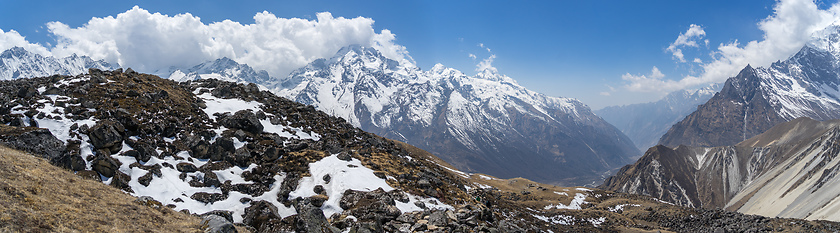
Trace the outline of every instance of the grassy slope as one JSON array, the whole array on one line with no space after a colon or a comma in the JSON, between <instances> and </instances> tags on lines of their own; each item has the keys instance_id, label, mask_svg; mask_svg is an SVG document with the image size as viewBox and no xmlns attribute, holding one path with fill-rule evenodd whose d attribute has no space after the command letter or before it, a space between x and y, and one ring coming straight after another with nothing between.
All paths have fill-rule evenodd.
<instances>
[{"instance_id":1,"label":"grassy slope","mask_svg":"<svg viewBox=\"0 0 840 233\"><path fill-rule=\"evenodd\" d=\"M133 202L135 198L121 191L98 182L84 179L66 170L50 165L47 161L28 154L0 146L0 232L200 232L200 219L174 211L166 207L156 208L146 206Z\"/></svg>"}]
</instances>

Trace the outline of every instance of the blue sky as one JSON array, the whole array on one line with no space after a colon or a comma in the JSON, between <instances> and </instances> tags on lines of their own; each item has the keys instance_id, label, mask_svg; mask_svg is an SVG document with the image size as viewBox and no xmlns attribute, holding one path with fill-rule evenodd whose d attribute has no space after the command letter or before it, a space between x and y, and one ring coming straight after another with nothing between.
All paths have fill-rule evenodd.
<instances>
[{"instance_id":1,"label":"blue sky","mask_svg":"<svg viewBox=\"0 0 840 233\"><path fill-rule=\"evenodd\" d=\"M255 13L266 11L279 18L299 18L315 21L319 12L330 12L334 18L352 19L360 16L374 20L373 31L380 34L384 28L397 37L389 42L404 47L419 67L425 70L438 63L473 74L478 63L494 54L493 66L529 89L550 95L577 98L597 109L605 106L653 101L677 88L702 86L710 80L722 80L726 73L732 73L734 68L723 69L713 78L703 78L707 68L702 65L728 55L709 56L723 45L732 45L748 54L748 42L773 41L766 28L784 27L786 18L807 17L810 3L821 13L837 3L833 1L786 0L787 5L771 0L740 1L549 1L521 3L505 1L224 1L86 1L82 4L69 1L52 1L48 3L33 1L3 1L0 5L0 29L7 33L13 30L25 37L26 41L44 46L48 50L73 32L69 30L59 36L47 24L56 20L71 29L86 26L92 18L114 17L137 6L151 13L160 13L169 17L188 12L205 24L229 20L243 24L255 24ZM703 31L702 35L687 38L698 46L677 46L686 58L686 62L679 61L668 48L682 34L687 34L692 25ZM790 48L778 50L772 58L730 62L732 67L742 67L743 63L766 63L768 59L783 59L793 53ZM779 17L779 25L769 23L764 30L758 24ZM826 19L806 21L792 24L825 24ZM697 77L704 80L679 82L687 76ZM779 39L796 48L798 42ZM73 47L62 51L90 51ZM791 14L778 14L788 8L793 9ZM815 30L808 28L800 30L805 33ZM655 88L640 88L633 83ZM63 54L53 48L54 55ZM764 46L771 48L786 46ZM696 57L701 63L693 62Z\"/></svg>"}]
</instances>

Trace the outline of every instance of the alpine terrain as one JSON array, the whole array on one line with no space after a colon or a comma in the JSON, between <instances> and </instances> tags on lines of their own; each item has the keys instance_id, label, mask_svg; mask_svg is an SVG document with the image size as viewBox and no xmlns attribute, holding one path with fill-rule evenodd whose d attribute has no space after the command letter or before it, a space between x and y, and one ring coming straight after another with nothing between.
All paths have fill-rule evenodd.
<instances>
[{"instance_id":1,"label":"alpine terrain","mask_svg":"<svg viewBox=\"0 0 840 233\"><path fill-rule=\"evenodd\" d=\"M340 50L333 58L317 60L291 74L285 79L265 85L280 95L305 104L309 104L334 116L343 118L353 125L382 136L406 142L437 155L457 168L465 171L485 173L500 177L522 177L551 184L582 185L601 181L605 173L630 162L629 157L640 154L629 139L614 127L596 115L584 104L574 99L547 96L526 89L507 76L499 74L494 68L484 69L474 76L468 76L457 70L439 64L425 72L408 62L401 62L385 58L376 49L359 46L351 46Z\"/></svg>"},{"instance_id":2,"label":"alpine terrain","mask_svg":"<svg viewBox=\"0 0 840 233\"><path fill-rule=\"evenodd\" d=\"M617 175L608 179L602 187L609 190L649 195L680 205L708 208L724 208L769 216L838 220L835 199L840 193L832 189L838 167L836 166L838 123L834 121L821 122L811 119L828 120L840 117L838 94L840 54L837 49L840 44L840 26L833 25L813 35L811 41L788 60L777 62L768 68L753 68L748 66L735 77L729 79L719 93L667 132L660 141L664 146L651 147L639 161L621 169Z\"/></svg>"},{"instance_id":3,"label":"alpine terrain","mask_svg":"<svg viewBox=\"0 0 840 233\"><path fill-rule=\"evenodd\" d=\"M680 146L674 149L660 145L649 149L639 161L622 169L619 174L607 180L603 188L616 191L648 195L679 205L708 208L721 208L751 214L758 214L770 217L787 217L839 221L840 217L836 209L840 207L840 202L836 198L840 193L835 187L840 181L836 175L840 169L837 157L840 152L840 119L822 122L803 117L795 120L777 125L764 133L733 146L715 147L700 147Z\"/></svg>"},{"instance_id":4,"label":"alpine terrain","mask_svg":"<svg viewBox=\"0 0 840 233\"><path fill-rule=\"evenodd\" d=\"M656 231L697 232L732 231L837 231L840 227L837 223L761 217L719 210L709 210L675 206L650 197L577 187L566 188L537 183L521 178L506 180L480 174L468 174L457 170L431 154L410 145L364 132L342 119L275 95L256 86L206 79L179 83L126 69L110 71L92 69L86 74L0 81L0 144L44 158L36 162L20 157L24 154L0 147L0 188L0 229L14 231L116 231L126 227L113 224L139 224L134 229L155 231L141 222L166 223L170 231L194 231L199 216L204 232L531 232ZM79 208L76 204L42 205L38 200L69 200L95 196L94 208ZM121 213L118 220L96 220L112 209ZM136 197L135 204L126 204L126 198L113 194L117 189ZM43 168L46 162L68 169L63 172ZM63 186L83 185L91 190L67 193L80 188ZM191 215L173 214L172 209ZM56 212L46 212L35 208L47 208ZM92 221L79 222L82 215ZM96 182L80 181L79 176ZM50 186L32 186L33 182Z\"/></svg>"},{"instance_id":5,"label":"alpine terrain","mask_svg":"<svg viewBox=\"0 0 840 233\"><path fill-rule=\"evenodd\" d=\"M119 67L119 65L114 66L102 60L96 61L86 56L78 56L74 54L64 58L57 58L50 56L46 57L35 53L30 52L20 47L14 47L0 53L0 80L9 80L21 78L28 78L55 75L57 74L64 75L75 75L87 72L89 68L104 69L109 70L114 69Z\"/></svg>"},{"instance_id":6,"label":"alpine terrain","mask_svg":"<svg viewBox=\"0 0 840 233\"><path fill-rule=\"evenodd\" d=\"M738 75L727 80L720 92L684 119L675 125L660 139L659 143L666 146L675 147L679 145L702 146L721 146L732 145L761 133L780 123L792 120L799 117L807 117L819 120L840 119L840 62L840 25L834 24L814 34L809 42L788 60L776 62L767 68L746 66Z\"/></svg>"},{"instance_id":7,"label":"alpine terrain","mask_svg":"<svg viewBox=\"0 0 840 233\"><path fill-rule=\"evenodd\" d=\"M617 106L610 106L593 112L619 129L633 141L637 148L648 148L656 145L660 138L667 132L670 127L684 118L689 114L697 110L698 105L705 103L721 88L721 84L714 84L703 88L691 90L681 90L670 93L660 100L655 102Z\"/></svg>"}]
</instances>

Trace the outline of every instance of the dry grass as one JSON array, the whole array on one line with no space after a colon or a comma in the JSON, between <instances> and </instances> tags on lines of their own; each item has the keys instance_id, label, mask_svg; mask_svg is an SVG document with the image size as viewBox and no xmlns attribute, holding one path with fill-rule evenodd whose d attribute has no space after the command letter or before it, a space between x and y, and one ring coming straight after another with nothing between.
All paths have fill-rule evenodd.
<instances>
[{"instance_id":1,"label":"dry grass","mask_svg":"<svg viewBox=\"0 0 840 233\"><path fill-rule=\"evenodd\" d=\"M200 218L180 213L164 207L157 209L134 203L135 198L121 191L98 182L84 179L66 170L50 165L47 161L28 154L0 146L0 232L200 232Z\"/></svg>"}]
</instances>

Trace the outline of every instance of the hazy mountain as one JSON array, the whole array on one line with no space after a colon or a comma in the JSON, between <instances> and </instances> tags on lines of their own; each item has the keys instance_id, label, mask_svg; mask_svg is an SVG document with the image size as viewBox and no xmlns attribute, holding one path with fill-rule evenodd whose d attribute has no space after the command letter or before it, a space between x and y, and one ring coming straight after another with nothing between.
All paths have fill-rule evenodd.
<instances>
[{"instance_id":1,"label":"hazy mountain","mask_svg":"<svg viewBox=\"0 0 840 233\"><path fill-rule=\"evenodd\" d=\"M714 84L703 88L691 90L681 90L670 93L660 100L655 102L616 106L611 106L598 110L593 111L598 115L613 125L624 133L633 141L637 148L648 148L656 145L662 135L666 133L670 127L681 120L689 114L697 110L698 105L705 103L720 89L721 84Z\"/></svg>"}]
</instances>

